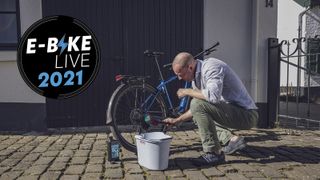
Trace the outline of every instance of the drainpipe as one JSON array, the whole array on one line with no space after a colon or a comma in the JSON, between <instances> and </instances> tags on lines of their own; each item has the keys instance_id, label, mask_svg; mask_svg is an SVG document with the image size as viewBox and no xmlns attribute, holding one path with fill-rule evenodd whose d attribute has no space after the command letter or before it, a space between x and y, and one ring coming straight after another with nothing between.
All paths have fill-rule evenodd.
<instances>
[{"instance_id":1,"label":"drainpipe","mask_svg":"<svg viewBox=\"0 0 320 180\"><path fill-rule=\"evenodd\" d=\"M300 70L301 62L301 56L302 40L301 42L302 34L302 19L304 15L308 13L308 12L311 8L309 6L308 8L299 14L298 19L298 59L297 76L296 99L296 108L297 116L299 116L299 106L300 88L300 84L301 78L300 80L301 72L301 68Z\"/></svg>"},{"instance_id":2,"label":"drainpipe","mask_svg":"<svg viewBox=\"0 0 320 180\"><path fill-rule=\"evenodd\" d=\"M299 14L298 19L298 38L300 39L302 36L302 17L311 9L309 6L308 8Z\"/></svg>"}]
</instances>

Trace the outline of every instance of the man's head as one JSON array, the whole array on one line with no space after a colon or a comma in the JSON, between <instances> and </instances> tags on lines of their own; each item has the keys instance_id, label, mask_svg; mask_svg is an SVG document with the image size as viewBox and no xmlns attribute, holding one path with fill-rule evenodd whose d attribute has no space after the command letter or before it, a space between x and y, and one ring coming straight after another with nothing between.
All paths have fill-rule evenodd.
<instances>
[{"instance_id":1,"label":"man's head","mask_svg":"<svg viewBox=\"0 0 320 180\"><path fill-rule=\"evenodd\" d=\"M178 54L177 54L173 61L172 66L174 73L177 75L179 79L182 79L186 81L192 81L194 78L196 63L192 55L186 52L182 52Z\"/></svg>"}]
</instances>

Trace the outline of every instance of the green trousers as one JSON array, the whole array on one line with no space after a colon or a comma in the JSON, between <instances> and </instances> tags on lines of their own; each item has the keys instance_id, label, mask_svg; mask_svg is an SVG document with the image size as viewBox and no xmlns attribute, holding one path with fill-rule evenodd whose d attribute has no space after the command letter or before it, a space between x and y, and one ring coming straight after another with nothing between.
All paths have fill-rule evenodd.
<instances>
[{"instance_id":1,"label":"green trousers","mask_svg":"<svg viewBox=\"0 0 320 180\"><path fill-rule=\"evenodd\" d=\"M204 100L193 98L190 105L190 109L193 116L193 121L197 124L204 152L214 152L220 150L221 148L219 141L223 144L227 143L233 135L228 128L241 130L245 129L249 129L256 126L258 121L258 114L257 110L248 110L241 107L235 105L222 102L216 104L212 104Z\"/></svg>"}]
</instances>

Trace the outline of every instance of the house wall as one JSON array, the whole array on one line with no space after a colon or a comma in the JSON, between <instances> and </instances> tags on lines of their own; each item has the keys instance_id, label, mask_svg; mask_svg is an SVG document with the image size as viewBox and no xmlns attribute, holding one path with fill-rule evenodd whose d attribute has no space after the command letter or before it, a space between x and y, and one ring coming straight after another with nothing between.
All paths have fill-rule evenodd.
<instances>
[{"instance_id":1,"label":"house wall","mask_svg":"<svg viewBox=\"0 0 320 180\"><path fill-rule=\"evenodd\" d=\"M0 91L0 105L1 123L0 130L24 130L41 129L45 127L45 98L37 94L30 89L23 80L19 72L17 65L17 51L0 51L0 82L1 86ZM34 22L40 19L42 16L41 0L19 0L20 10L21 35L23 34L28 27Z\"/></svg>"},{"instance_id":2,"label":"house wall","mask_svg":"<svg viewBox=\"0 0 320 180\"><path fill-rule=\"evenodd\" d=\"M258 105L261 111L260 116L266 118L267 90L267 38L272 37L276 37L277 15L277 1L274 0L273 7L265 7L265 1L258 1L244 0L240 1L234 0L204 0L204 39L203 48L209 47L214 42L218 40L221 44L216 52L211 55L227 62L237 73ZM1 129L12 129L19 123L21 128L15 128L18 130L31 128L40 129L46 126L46 99L32 91L23 81L18 71L16 60L16 52L12 51L0 51L0 81L1 85L0 92L0 113L2 114L1 121L6 121L7 123L1 122ZM21 29L22 34L31 24L42 17L42 0L20 0L20 7Z\"/></svg>"},{"instance_id":3,"label":"house wall","mask_svg":"<svg viewBox=\"0 0 320 180\"><path fill-rule=\"evenodd\" d=\"M277 0L273 1L273 7L265 7L265 1L261 1L241 0L243 1L231 0L226 1L220 0L204 0L204 47L209 47L214 41L218 41L222 44L218 47L218 51L210 55L220 59L226 62L235 70L251 95L259 106L261 122L266 122L267 102L267 91L268 59L267 52L268 54L267 40L268 38L277 36Z\"/></svg>"},{"instance_id":4,"label":"house wall","mask_svg":"<svg viewBox=\"0 0 320 180\"><path fill-rule=\"evenodd\" d=\"M319 7L315 7L310 10L310 15L314 16L313 17L313 18L307 15L306 18L306 26L305 24L306 30L306 37L315 37L317 34L319 37L320 33L320 9ZM320 76L318 75L312 75L310 78L310 86L315 87L319 87L320 85ZM307 77L308 79L308 77L306 73L305 74L305 82L303 83L306 87L308 82Z\"/></svg>"}]
</instances>

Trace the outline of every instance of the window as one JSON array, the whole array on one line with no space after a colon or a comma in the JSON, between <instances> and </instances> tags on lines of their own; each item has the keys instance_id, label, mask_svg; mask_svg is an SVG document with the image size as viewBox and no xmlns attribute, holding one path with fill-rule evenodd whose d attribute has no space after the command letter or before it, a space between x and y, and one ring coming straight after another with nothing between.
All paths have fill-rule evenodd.
<instances>
[{"instance_id":1,"label":"window","mask_svg":"<svg viewBox=\"0 0 320 180\"><path fill-rule=\"evenodd\" d=\"M307 40L308 44L307 49L309 51L307 51L309 55L307 57L309 58L307 59L310 64L310 70L315 73L320 73L320 39L316 38L308 38ZM308 65L307 63L307 67L308 69Z\"/></svg>"},{"instance_id":2,"label":"window","mask_svg":"<svg viewBox=\"0 0 320 180\"><path fill-rule=\"evenodd\" d=\"M18 27L19 21L19 14L17 9L19 8L18 0L0 0L0 50L6 50L15 49L17 48L18 38L20 34L20 30Z\"/></svg>"}]
</instances>

